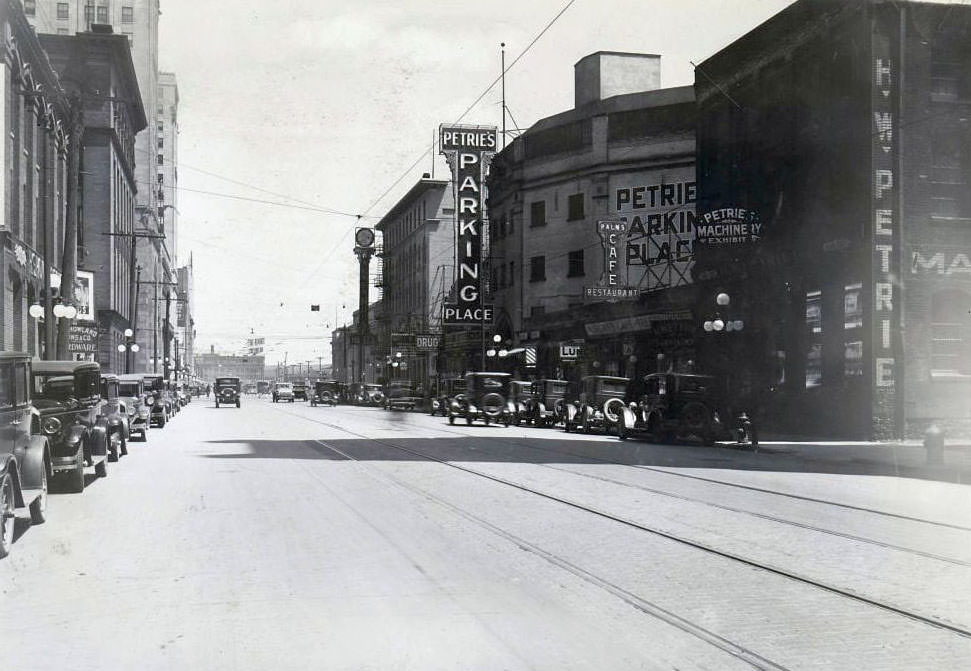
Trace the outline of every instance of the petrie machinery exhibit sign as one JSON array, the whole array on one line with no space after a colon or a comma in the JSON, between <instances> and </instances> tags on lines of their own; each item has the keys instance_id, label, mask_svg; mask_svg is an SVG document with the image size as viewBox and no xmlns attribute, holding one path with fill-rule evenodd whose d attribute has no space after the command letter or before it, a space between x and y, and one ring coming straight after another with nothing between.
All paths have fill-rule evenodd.
<instances>
[{"instance_id":1,"label":"petrie machinery exhibit sign","mask_svg":"<svg viewBox=\"0 0 971 671\"><path fill-rule=\"evenodd\" d=\"M636 288L642 293L691 283L691 271L694 261L695 226L696 222L695 204L697 195L694 168L687 167L674 170L631 172L611 178L611 209L613 214L627 223L623 245L624 251L620 284Z\"/></svg>"},{"instance_id":2,"label":"petrie machinery exhibit sign","mask_svg":"<svg viewBox=\"0 0 971 671\"><path fill-rule=\"evenodd\" d=\"M440 150L450 165L455 192L456 230L456 271L455 302L443 305L443 325L459 326L492 322L492 306L484 304L482 294L482 238L487 219L484 210L486 199L484 191L489 164L497 148L497 130L495 126L444 125L440 126Z\"/></svg>"}]
</instances>

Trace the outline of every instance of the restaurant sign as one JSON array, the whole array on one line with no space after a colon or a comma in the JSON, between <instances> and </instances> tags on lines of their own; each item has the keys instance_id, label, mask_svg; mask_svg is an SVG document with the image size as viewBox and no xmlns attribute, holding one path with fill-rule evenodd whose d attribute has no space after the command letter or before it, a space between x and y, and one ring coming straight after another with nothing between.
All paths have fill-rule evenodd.
<instances>
[{"instance_id":1,"label":"restaurant sign","mask_svg":"<svg viewBox=\"0 0 971 671\"><path fill-rule=\"evenodd\" d=\"M625 249L628 227L627 222L621 219L598 220L596 227L603 251L603 270L597 286L584 287L584 297L590 299L604 299L611 300L637 298L640 292L637 287L626 286L626 264Z\"/></svg>"}]
</instances>

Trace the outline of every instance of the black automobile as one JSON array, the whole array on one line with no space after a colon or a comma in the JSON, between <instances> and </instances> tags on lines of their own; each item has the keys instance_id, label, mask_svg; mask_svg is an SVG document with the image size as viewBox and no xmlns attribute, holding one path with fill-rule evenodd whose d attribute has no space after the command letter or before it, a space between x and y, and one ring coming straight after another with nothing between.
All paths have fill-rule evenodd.
<instances>
[{"instance_id":1,"label":"black automobile","mask_svg":"<svg viewBox=\"0 0 971 671\"><path fill-rule=\"evenodd\" d=\"M378 384L367 383L356 385L355 390L356 404L367 406L383 406L385 395L382 386Z\"/></svg>"},{"instance_id":2,"label":"black automobile","mask_svg":"<svg viewBox=\"0 0 971 671\"><path fill-rule=\"evenodd\" d=\"M431 406L431 415L439 414L443 417L448 416L448 410L453 400L464 393L465 387L465 378L448 378L441 381L438 396L432 399Z\"/></svg>"},{"instance_id":3,"label":"black automobile","mask_svg":"<svg viewBox=\"0 0 971 671\"><path fill-rule=\"evenodd\" d=\"M295 400L307 401L309 394L307 385L303 383L293 383L293 395Z\"/></svg>"},{"instance_id":4,"label":"black automobile","mask_svg":"<svg viewBox=\"0 0 971 671\"><path fill-rule=\"evenodd\" d=\"M16 509L27 508L32 524L42 524L46 519L48 484L51 474L52 455L47 436L32 432L32 420L35 412L31 406L30 387L31 364L29 354L4 352L0 356L0 446L0 559L9 554L15 533Z\"/></svg>"},{"instance_id":5,"label":"black automobile","mask_svg":"<svg viewBox=\"0 0 971 671\"><path fill-rule=\"evenodd\" d=\"M643 388L638 400L625 409L617 426L618 437L622 439L639 434L654 442L669 442L675 439L693 438L707 445L713 445L716 440L733 440L741 444L751 444L753 437L753 425L744 412L734 412L725 400L729 397L724 384L713 375L665 373L646 375L643 381Z\"/></svg>"},{"instance_id":6,"label":"black automobile","mask_svg":"<svg viewBox=\"0 0 971 671\"><path fill-rule=\"evenodd\" d=\"M506 416L509 422L518 426L528 419L528 415L529 405L532 399L532 382L521 380L511 380L509 384L509 395L507 399L505 411Z\"/></svg>"},{"instance_id":7,"label":"black automobile","mask_svg":"<svg viewBox=\"0 0 971 671\"><path fill-rule=\"evenodd\" d=\"M215 405L218 409L222 405L234 405L238 408L241 407L240 400L242 388L240 378L236 377L220 377L215 379Z\"/></svg>"},{"instance_id":8,"label":"black automobile","mask_svg":"<svg viewBox=\"0 0 971 671\"><path fill-rule=\"evenodd\" d=\"M151 409L151 421L160 428L164 428L171 417L173 413L171 406L171 400L166 390L163 376L160 374L144 374L143 377L145 393L152 397L153 401L150 405Z\"/></svg>"},{"instance_id":9,"label":"black automobile","mask_svg":"<svg viewBox=\"0 0 971 671\"><path fill-rule=\"evenodd\" d=\"M142 441L146 441L151 421L152 405L155 399L152 395L145 392L144 377L140 374L125 374L118 376L119 386L119 396L124 401L128 416L128 424L129 434L133 441L136 434Z\"/></svg>"},{"instance_id":10,"label":"black automobile","mask_svg":"<svg viewBox=\"0 0 971 671\"><path fill-rule=\"evenodd\" d=\"M82 492L85 486L84 469L86 464L94 464L96 476L106 477L109 446L106 419L102 416L101 377L100 364L87 361L37 361L32 364L31 390L34 406L37 412L35 429L47 437L51 445L53 474L65 474L65 487L72 492Z\"/></svg>"},{"instance_id":11,"label":"black automobile","mask_svg":"<svg viewBox=\"0 0 971 671\"><path fill-rule=\"evenodd\" d=\"M542 379L533 383L532 390L532 398L528 403L528 419L534 426L545 427L555 426L557 423L565 421L566 413L566 402L569 386L568 381L556 379Z\"/></svg>"},{"instance_id":12,"label":"black automobile","mask_svg":"<svg viewBox=\"0 0 971 671\"><path fill-rule=\"evenodd\" d=\"M465 392L450 403L448 414L449 423L454 424L456 417L464 417L467 424L471 424L476 420L483 420L487 425L493 422L501 422L508 426L509 418L505 412L511 376L507 373L491 372L466 373L465 380Z\"/></svg>"},{"instance_id":13,"label":"black automobile","mask_svg":"<svg viewBox=\"0 0 971 671\"><path fill-rule=\"evenodd\" d=\"M120 388L118 375L101 373L101 395L104 402L102 406L102 415L107 426L109 446L109 461L117 461L120 457L128 454L127 443L130 437L129 416L126 403L120 397Z\"/></svg>"},{"instance_id":14,"label":"black automobile","mask_svg":"<svg viewBox=\"0 0 971 671\"><path fill-rule=\"evenodd\" d=\"M629 377L603 376L586 376L581 380L582 388L579 402L567 403L566 408L565 428L567 432L575 429L589 432L595 429L603 429L608 430L616 425L624 408Z\"/></svg>"},{"instance_id":15,"label":"black automobile","mask_svg":"<svg viewBox=\"0 0 971 671\"><path fill-rule=\"evenodd\" d=\"M421 405L422 400L417 394L414 388L408 382L391 382L387 388L385 396L384 408L387 410L399 409L397 410L412 410L417 406Z\"/></svg>"},{"instance_id":16,"label":"black automobile","mask_svg":"<svg viewBox=\"0 0 971 671\"><path fill-rule=\"evenodd\" d=\"M336 406L339 402L341 391L341 384L333 380L319 380L314 383L314 389L311 395L311 406L324 405Z\"/></svg>"}]
</instances>

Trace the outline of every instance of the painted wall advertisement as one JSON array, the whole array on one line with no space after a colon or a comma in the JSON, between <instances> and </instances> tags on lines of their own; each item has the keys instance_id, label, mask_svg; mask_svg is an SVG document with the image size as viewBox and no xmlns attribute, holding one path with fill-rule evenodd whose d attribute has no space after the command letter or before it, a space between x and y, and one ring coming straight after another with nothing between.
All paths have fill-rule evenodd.
<instances>
[{"instance_id":1,"label":"painted wall advertisement","mask_svg":"<svg viewBox=\"0 0 971 671\"><path fill-rule=\"evenodd\" d=\"M68 349L73 360L94 360L98 351L99 329L95 326L91 326L74 323L70 324L68 339Z\"/></svg>"},{"instance_id":2,"label":"painted wall advertisement","mask_svg":"<svg viewBox=\"0 0 971 671\"><path fill-rule=\"evenodd\" d=\"M489 165L497 147L497 131L495 126L443 125L439 128L440 150L450 166L455 192L456 214L456 302L443 305L443 325L462 325L492 323L492 306L484 304L482 294L482 238L487 219L484 209L486 200L485 185Z\"/></svg>"},{"instance_id":3,"label":"painted wall advertisement","mask_svg":"<svg viewBox=\"0 0 971 671\"><path fill-rule=\"evenodd\" d=\"M697 193L694 169L688 166L683 169L629 173L611 180L611 211L619 219L627 224L621 240L622 255L618 270L618 284L641 293L690 284L694 257L696 215L695 206Z\"/></svg>"}]
</instances>

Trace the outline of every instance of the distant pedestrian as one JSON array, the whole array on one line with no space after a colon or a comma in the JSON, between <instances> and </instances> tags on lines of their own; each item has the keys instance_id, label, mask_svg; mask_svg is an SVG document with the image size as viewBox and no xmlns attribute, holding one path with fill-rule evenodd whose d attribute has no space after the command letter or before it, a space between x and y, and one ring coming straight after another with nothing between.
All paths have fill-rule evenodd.
<instances>
[{"instance_id":1,"label":"distant pedestrian","mask_svg":"<svg viewBox=\"0 0 971 671\"><path fill-rule=\"evenodd\" d=\"M207 399L209 399L211 392L211 385L208 385L207 383L206 390L206 395Z\"/></svg>"}]
</instances>

